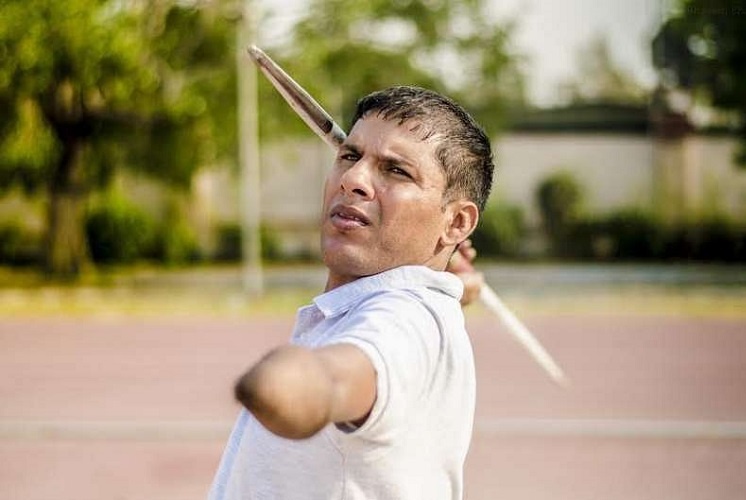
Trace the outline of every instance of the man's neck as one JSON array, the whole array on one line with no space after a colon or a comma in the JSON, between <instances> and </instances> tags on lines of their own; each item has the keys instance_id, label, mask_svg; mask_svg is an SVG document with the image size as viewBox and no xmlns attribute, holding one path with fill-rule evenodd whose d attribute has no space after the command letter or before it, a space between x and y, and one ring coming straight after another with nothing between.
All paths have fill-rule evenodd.
<instances>
[{"instance_id":1,"label":"man's neck","mask_svg":"<svg viewBox=\"0 0 746 500\"><path fill-rule=\"evenodd\" d=\"M370 275L343 275L329 270L325 287L323 292L328 292L334 289ZM442 262L443 259L434 259L434 260L420 264L412 263L403 263L390 269L394 269L400 267L411 265L420 265L436 271L445 271L447 260ZM384 269L376 273L370 274L379 274L388 270L388 269Z\"/></svg>"}]
</instances>

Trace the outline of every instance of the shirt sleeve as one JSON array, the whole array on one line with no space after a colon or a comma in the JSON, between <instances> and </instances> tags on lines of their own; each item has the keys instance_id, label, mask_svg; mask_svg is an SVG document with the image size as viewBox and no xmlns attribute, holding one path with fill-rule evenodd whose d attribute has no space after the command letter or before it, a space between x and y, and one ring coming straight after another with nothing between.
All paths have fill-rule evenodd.
<instances>
[{"instance_id":1,"label":"shirt sleeve","mask_svg":"<svg viewBox=\"0 0 746 500\"><path fill-rule=\"evenodd\" d=\"M394 438L396 433L405 427L404 423L411 421L420 401L428 392L440 355L443 341L438 321L433 313L416 294L403 290L397 290L376 295L367 299L349 312L333 339L332 343L350 343L361 349L370 359L377 373L377 397L369 417L361 427L352 432L371 433L382 439Z\"/></svg>"}]
</instances>

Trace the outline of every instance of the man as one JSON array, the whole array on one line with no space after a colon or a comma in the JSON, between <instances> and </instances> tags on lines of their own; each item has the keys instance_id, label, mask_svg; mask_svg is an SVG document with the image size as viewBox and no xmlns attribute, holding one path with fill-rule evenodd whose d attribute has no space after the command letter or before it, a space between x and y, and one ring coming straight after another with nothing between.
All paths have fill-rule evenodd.
<instances>
[{"instance_id":1,"label":"man","mask_svg":"<svg viewBox=\"0 0 746 500\"><path fill-rule=\"evenodd\" d=\"M461 499L463 490L463 466L471 436L475 399L473 355L459 302L465 287L461 279L445 271L453 254L461 258L449 269L470 275L473 251L466 242L462 253L456 250L474 230L491 188L493 165L489 140L463 108L437 93L413 87L395 87L366 96L358 104L350 134L340 148L326 182L323 199L321 245L328 276L325 292L299 311L290 344L270 351L236 383L236 397L245 406L231 435L209 496L213 500L256 499Z\"/></svg>"}]
</instances>

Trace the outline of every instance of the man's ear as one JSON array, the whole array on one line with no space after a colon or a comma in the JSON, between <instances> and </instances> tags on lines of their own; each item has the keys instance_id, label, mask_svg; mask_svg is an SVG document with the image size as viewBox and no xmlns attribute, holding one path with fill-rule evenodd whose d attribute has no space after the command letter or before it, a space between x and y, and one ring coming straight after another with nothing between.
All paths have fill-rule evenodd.
<instances>
[{"instance_id":1,"label":"man's ear","mask_svg":"<svg viewBox=\"0 0 746 500\"><path fill-rule=\"evenodd\" d=\"M444 246L454 246L467 239L476 228L479 218L479 210L475 203L464 199L451 201L446 207L448 216L446 220L447 224L441 238L441 244Z\"/></svg>"}]
</instances>

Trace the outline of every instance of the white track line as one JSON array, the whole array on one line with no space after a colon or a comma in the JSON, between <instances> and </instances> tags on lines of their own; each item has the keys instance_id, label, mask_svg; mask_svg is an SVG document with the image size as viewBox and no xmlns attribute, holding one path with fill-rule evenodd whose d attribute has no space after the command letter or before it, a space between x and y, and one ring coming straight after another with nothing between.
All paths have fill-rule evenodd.
<instances>
[{"instance_id":1,"label":"white track line","mask_svg":"<svg viewBox=\"0 0 746 500\"><path fill-rule=\"evenodd\" d=\"M693 439L746 439L746 421L705 421L634 419L521 419L478 419L475 424L476 436L512 436L614 438Z\"/></svg>"},{"instance_id":2,"label":"white track line","mask_svg":"<svg viewBox=\"0 0 746 500\"><path fill-rule=\"evenodd\" d=\"M682 439L746 439L746 421L696 421L674 420L604 419L534 419L528 418L508 419L483 419L475 421L475 439L482 437L524 437L617 438ZM133 421L83 420L0 420L0 440L23 440L36 441L59 440L113 440L136 441L196 441L213 440L224 441L230 432L232 422L224 421Z\"/></svg>"},{"instance_id":3,"label":"white track line","mask_svg":"<svg viewBox=\"0 0 746 500\"><path fill-rule=\"evenodd\" d=\"M1 420L0 425L0 440L106 440L145 441L177 441L222 440L227 439L231 429L232 422L220 421L156 421L152 420L142 421L76 420Z\"/></svg>"}]
</instances>

